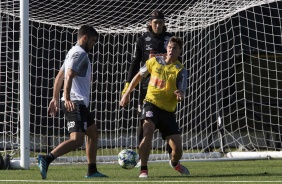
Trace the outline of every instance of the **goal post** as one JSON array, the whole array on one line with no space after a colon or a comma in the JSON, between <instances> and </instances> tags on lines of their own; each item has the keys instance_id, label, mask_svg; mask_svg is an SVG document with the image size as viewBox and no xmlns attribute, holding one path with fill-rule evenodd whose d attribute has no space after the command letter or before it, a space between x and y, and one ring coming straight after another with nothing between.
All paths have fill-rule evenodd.
<instances>
[{"instance_id":1,"label":"goal post","mask_svg":"<svg viewBox=\"0 0 282 184\"><path fill-rule=\"evenodd\" d=\"M20 59L20 76L19 80L20 84L20 126L20 167L24 169L30 169L30 146L29 139L30 141L29 116L29 112L30 114L29 107L29 0L21 0L20 3ZM14 164L11 166L15 168Z\"/></svg>"},{"instance_id":2,"label":"goal post","mask_svg":"<svg viewBox=\"0 0 282 184\"><path fill-rule=\"evenodd\" d=\"M211 0L185 0L160 2L146 1L118 1L112 0L84 1L80 0L60 1L13 1L7 0L0 3L1 20L0 25L1 46L0 71L0 151L2 156L11 155L11 167L28 169L30 164L36 164L36 158L39 153L46 154L69 137L63 113L59 111L56 117L50 117L46 111L52 96L54 80L64 60L68 50L75 44L77 37L77 29L85 23L96 27L100 35L98 41L89 57L92 62L92 79L90 107L93 111L99 134L97 162L117 162L117 153L124 148L138 149L138 119L137 112L138 90L133 91L131 103L128 108L119 108L120 93L125 82L137 38L145 33L150 13L155 9L164 11L167 30L184 40L182 61L188 72L188 87L185 100L178 105L176 115L180 127L184 153L183 161L210 161L282 158L281 151L282 131L281 127L282 117L282 39L281 35L282 1L278 0ZM150 161L166 162L169 158L166 152L166 142L161 139L160 131L154 132ZM86 162L85 145L80 148L55 160L55 163L69 163Z\"/></svg>"}]
</instances>

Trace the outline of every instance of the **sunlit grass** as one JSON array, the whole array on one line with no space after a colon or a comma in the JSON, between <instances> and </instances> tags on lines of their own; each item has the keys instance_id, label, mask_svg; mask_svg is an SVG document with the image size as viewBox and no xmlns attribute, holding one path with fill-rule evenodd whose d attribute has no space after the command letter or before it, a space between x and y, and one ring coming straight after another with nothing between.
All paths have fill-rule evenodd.
<instances>
[{"instance_id":1,"label":"sunlit grass","mask_svg":"<svg viewBox=\"0 0 282 184\"><path fill-rule=\"evenodd\" d=\"M56 165L52 164L49 168L47 179L44 182L66 181L67 184L71 181L84 182L82 181L89 182L87 181L110 183L120 181L128 181L146 183L151 182L151 183L163 181L164 183L183 182L211 182L209 183L218 182L245 181L257 183L255 182L262 181L268 182L271 181L282 181L282 160L258 160L254 161L235 161L213 162L181 162L190 169L191 175L189 176L182 176L177 173L169 166L167 162L157 163L148 163L149 171L149 177L145 180L139 180L138 175L141 168L136 168L129 170L122 169L116 164L98 164L98 170L103 173L109 176L108 178L85 179L84 176L87 171L87 164L71 165ZM1 170L0 175L0 183L10 183L14 181L14 183L21 183L21 180L29 180L34 183L39 183L42 181L37 166L31 166L30 170Z\"/></svg>"}]
</instances>

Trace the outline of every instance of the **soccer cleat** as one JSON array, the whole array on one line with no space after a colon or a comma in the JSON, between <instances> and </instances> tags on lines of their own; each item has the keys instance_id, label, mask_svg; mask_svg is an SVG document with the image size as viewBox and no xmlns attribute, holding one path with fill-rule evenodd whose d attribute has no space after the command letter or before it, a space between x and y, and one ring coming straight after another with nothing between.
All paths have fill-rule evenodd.
<instances>
[{"instance_id":1,"label":"soccer cleat","mask_svg":"<svg viewBox=\"0 0 282 184\"><path fill-rule=\"evenodd\" d=\"M178 164L176 166L172 166L171 161L171 159L169 163L171 167L179 173L183 175L190 175L190 173L188 169L184 166L180 164L180 162L178 162Z\"/></svg>"},{"instance_id":2,"label":"soccer cleat","mask_svg":"<svg viewBox=\"0 0 282 184\"><path fill-rule=\"evenodd\" d=\"M148 170L141 170L140 173L139 178L148 178Z\"/></svg>"},{"instance_id":3,"label":"soccer cleat","mask_svg":"<svg viewBox=\"0 0 282 184\"><path fill-rule=\"evenodd\" d=\"M141 167L141 159L140 159L135 166L135 168L137 168Z\"/></svg>"},{"instance_id":4,"label":"soccer cleat","mask_svg":"<svg viewBox=\"0 0 282 184\"><path fill-rule=\"evenodd\" d=\"M38 155L37 159L38 161L38 166L40 170L40 173L42 177L42 179L46 179L47 175L48 168L49 164L47 164L46 159L45 160L46 156Z\"/></svg>"},{"instance_id":5,"label":"soccer cleat","mask_svg":"<svg viewBox=\"0 0 282 184\"><path fill-rule=\"evenodd\" d=\"M87 173L87 176L86 174L85 178L89 178L100 177L108 177L108 176L103 174L99 172L96 172L91 174Z\"/></svg>"}]
</instances>

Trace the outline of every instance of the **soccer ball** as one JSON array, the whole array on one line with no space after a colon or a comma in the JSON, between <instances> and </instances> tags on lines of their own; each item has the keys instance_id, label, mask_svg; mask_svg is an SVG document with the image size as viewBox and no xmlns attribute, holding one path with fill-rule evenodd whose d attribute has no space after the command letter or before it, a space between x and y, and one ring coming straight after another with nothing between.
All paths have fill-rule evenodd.
<instances>
[{"instance_id":1,"label":"soccer ball","mask_svg":"<svg viewBox=\"0 0 282 184\"><path fill-rule=\"evenodd\" d=\"M130 169L134 168L138 161L138 156L136 152L131 149L125 149L121 151L118 155L118 163L122 168L126 169Z\"/></svg>"}]
</instances>

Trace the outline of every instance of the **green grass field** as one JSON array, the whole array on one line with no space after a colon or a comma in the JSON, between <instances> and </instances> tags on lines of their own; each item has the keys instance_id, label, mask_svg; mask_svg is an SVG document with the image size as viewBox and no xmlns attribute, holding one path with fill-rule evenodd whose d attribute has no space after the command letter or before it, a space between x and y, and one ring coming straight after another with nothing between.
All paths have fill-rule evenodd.
<instances>
[{"instance_id":1,"label":"green grass field","mask_svg":"<svg viewBox=\"0 0 282 184\"><path fill-rule=\"evenodd\" d=\"M121 168L116 164L99 164L97 169L101 172L109 176L108 178L99 178L85 179L84 176L87 169L86 165L50 165L46 181L42 180L37 166L31 166L30 170L0 170L0 183L77 183L231 183L238 182L259 183L257 182L266 183L282 182L282 160L257 160L255 161L235 161L213 162L181 162L190 169L191 175L185 177L180 175L171 168L166 162L158 163L149 163L149 178L145 179L139 179L138 176L140 168L136 168L129 170L125 170Z\"/></svg>"}]
</instances>

